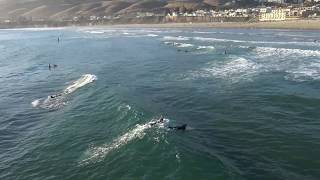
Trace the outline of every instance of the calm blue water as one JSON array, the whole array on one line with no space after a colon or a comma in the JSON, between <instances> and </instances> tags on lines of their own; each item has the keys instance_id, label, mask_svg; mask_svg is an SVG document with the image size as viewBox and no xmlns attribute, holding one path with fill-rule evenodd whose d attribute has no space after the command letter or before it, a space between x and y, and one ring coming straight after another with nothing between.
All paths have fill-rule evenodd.
<instances>
[{"instance_id":1,"label":"calm blue water","mask_svg":"<svg viewBox=\"0 0 320 180\"><path fill-rule=\"evenodd\" d=\"M319 31L255 30L227 29L121 29L96 28L73 28L68 29L42 29L0 30L0 179L6 180L89 179L268 179L308 179L313 180L320 179L320 46ZM166 118L166 125L150 126L148 123L162 115ZM165 127L186 124L189 126L185 132L169 130ZM97 76L95 81L83 83L85 73ZM48 64L58 64L57 68L48 69ZM58 99L51 99L47 96L61 94ZM66 88L75 87L74 91L66 93ZM60 43L56 40L60 36Z\"/></svg>"}]
</instances>

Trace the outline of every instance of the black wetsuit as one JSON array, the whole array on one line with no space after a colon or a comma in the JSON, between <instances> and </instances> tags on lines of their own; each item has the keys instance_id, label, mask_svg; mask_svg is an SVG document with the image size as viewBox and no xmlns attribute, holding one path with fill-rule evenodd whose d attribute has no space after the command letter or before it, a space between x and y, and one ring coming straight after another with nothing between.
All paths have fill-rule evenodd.
<instances>
[{"instance_id":1,"label":"black wetsuit","mask_svg":"<svg viewBox=\"0 0 320 180\"><path fill-rule=\"evenodd\" d=\"M186 130L187 124L184 124L180 126L175 126L173 127L169 126L170 129L180 130L184 130L182 131Z\"/></svg>"},{"instance_id":2,"label":"black wetsuit","mask_svg":"<svg viewBox=\"0 0 320 180\"><path fill-rule=\"evenodd\" d=\"M150 123L151 126L161 123L165 122L164 121L164 119L162 118L158 120L158 121Z\"/></svg>"}]
</instances>

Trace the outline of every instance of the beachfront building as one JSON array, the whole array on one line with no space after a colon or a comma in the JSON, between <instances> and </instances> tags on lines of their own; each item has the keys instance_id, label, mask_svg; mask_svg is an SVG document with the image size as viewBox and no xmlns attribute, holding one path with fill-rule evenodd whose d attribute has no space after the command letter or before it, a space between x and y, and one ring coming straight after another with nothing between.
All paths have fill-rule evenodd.
<instances>
[{"instance_id":1,"label":"beachfront building","mask_svg":"<svg viewBox=\"0 0 320 180\"><path fill-rule=\"evenodd\" d=\"M284 9L273 9L271 12L261 13L259 17L259 21L282 21L286 20L286 13Z\"/></svg>"},{"instance_id":2,"label":"beachfront building","mask_svg":"<svg viewBox=\"0 0 320 180\"><path fill-rule=\"evenodd\" d=\"M267 0L267 2L272 3L284 4L286 2L283 0Z\"/></svg>"}]
</instances>

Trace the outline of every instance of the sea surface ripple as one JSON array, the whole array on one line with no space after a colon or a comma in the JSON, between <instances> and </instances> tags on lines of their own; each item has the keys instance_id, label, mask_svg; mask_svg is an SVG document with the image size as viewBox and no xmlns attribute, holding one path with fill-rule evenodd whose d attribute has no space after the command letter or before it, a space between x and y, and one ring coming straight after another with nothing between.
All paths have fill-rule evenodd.
<instances>
[{"instance_id":1,"label":"sea surface ripple","mask_svg":"<svg viewBox=\"0 0 320 180\"><path fill-rule=\"evenodd\" d=\"M79 27L77 28L44 28L0 30L0 179L6 180L63 179L69 180L124 179L253 179L266 179L315 180L320 179L320 111L320 31L246 29L222 29L190 28L183 29ZM188 124L187 130L182 132L167 129L167 126ZM166 118L165 125L150 125L162 115ZM55 68L48 68L48 64L57 64Z\"/></svg>"}]
</instances>

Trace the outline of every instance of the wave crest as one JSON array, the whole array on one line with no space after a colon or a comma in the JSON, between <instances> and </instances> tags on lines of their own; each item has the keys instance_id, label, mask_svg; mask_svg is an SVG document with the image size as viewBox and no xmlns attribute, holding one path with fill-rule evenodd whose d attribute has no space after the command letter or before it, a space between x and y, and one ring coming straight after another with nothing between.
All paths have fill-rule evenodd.
<instances>
[{"instance_id":1,"label":"wave crest","mask_svg":"<svg viewBox=\"0 0 320 180\"><path fill-rule=\"evenodd\" d=\"M67 102L66 101L67 95L75 91L79 88L84 86L96 80L98 78L94 75L90 74L84 74L86 75L82 75L81 78L80 78L74 82L69 86L61 93L60 93L53 95L48 96L47 98L43 98L37 99L31 102L31 105L34 107L38 107L46 109L56 109L60 108L65 105L66 105Z\"/></svg>"}]
</instances>

